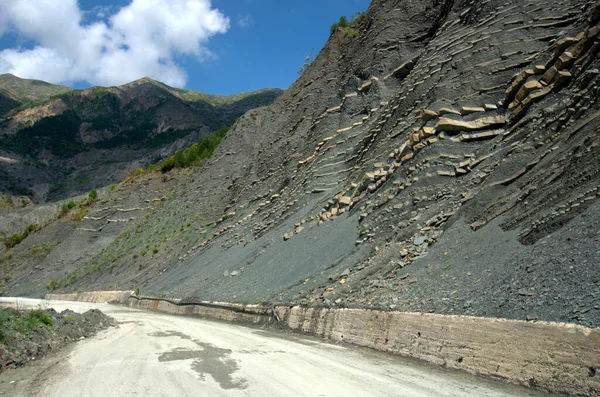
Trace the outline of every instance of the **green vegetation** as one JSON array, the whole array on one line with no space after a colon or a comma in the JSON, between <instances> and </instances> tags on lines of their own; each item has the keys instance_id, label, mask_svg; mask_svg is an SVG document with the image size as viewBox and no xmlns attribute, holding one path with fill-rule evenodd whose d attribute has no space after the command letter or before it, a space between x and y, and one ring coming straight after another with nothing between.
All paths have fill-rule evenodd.
<instances>
[{"instance_id":1,"label":"green vegetation","mask_svg":"<svg viewBox=\"0 0 600 397\"><path fill-rule=\"evenodd\" d=\"M341 16L338 22L331 25L330 30L331 35L339 29L340 29L347 35L353 37L357 37L359 34L358 30L354 29L356 27L361 23L364 18L364 13L360 12L351 15L350 22L346 16Z\"/></svg>"},{"instance_id":2,"label":"green vegetation","mask_svg":"<svg viewBox=\"0 0 600 397\"><path fill-rule=\"evenodd\" d=\"M330 29L330 33L332 34L339 28L345 28L350 26L346 16L341 16L338 22L331 25Z\"/></svg>"},{"instance_id":3,"label":"green vegetation","mask_svg":"<svg viewBox=\"0 0 600 397\"><path fill-rule=\"evenodd\" d=\"M13 152L30 156L38 154L43 149L47 149L54 155L60 157L70 157L85 150L85 146L81 141L79 134L81 121L78 115L72 110L68 110L59 115L43 118L32 126L24 128L11 135L5 135L0 141L0 147Z\"/></svg>"},{"instance_id":4,"label":"green vegetation","mask_svg":"<svg viewBox=\"0 0 600 397\"><path fill-rule=\"evenodd\" d=\"M21 104L13 99L11 97L5 90L0 90L0 115L2 115L7 113L13 109L18 108Z\"/></svg>"},{"instance_id":5,"label":"green vegetation","mask_svg":"<svg viewBox=\"0 0 600 397\"><path fill-rule=\"evenodd\" d=\"M81 221L86 216L89 211L91 206L98 200L98 194L96 189L92 189L89 193L87 199L83 201L78 204L72 200L62 205L61 210L58 216L59 218L64 216L68 213L74 208L78 207L77 211L73 212L71 215L71 220L77 223Z\"/></svg>"},{"instance_id":6,"label":"green vegetation","mask_svg":"<svg viewBox=\"0 0 600 397\"><path fill-rule=\"evenodd\" d=\"M76 203L72 200L67 203L63 203L59 217L64 215L72 209L76 207Z\"/></svg>"},{"instance_id":7,"label":"green vegetation","mask_svg":"<svg viewBox=\"0 0 600 397\"><path fill-rule=\"evenodd\" d=\"M47 290L51 291L74 284L77 280L79 275L77 272L73 272L73 273L65 275L58 280L53 279L49 281L47 285L46 286Z\"/></svg>"},{"instance_id":8,"label":"green vegetation","mask_svg":"<svg viewBox=\"0 0 600 397\"><path fill-rule=\"evenodd\" d=\"M59 288L59 283L57 280L53 279L51 279L48 283L46 287L49 291L53 291Z\"/></svg>"},{"instance_id":9,"label":"green vegetation","mask_svg":"<svg viewBox=\"0 0 600 397\"><path fill-rule=\"evenodd\" d=\"M6 344L9 338L13 338L18 340L31 339L34 333L43 330L48 329L52 327L52 319L44 310L37 309L25 312L20 312L10 308L4 308L0 310L0 344Z\"/></svg>"},{"instance_id":10,"label":"green vegetation","mask_svg":"<svg viewBox=\"0 0 600 397\"><path fill-rule=\"evenodd\" d=\"M13 235L9 237L4 237L0 239L4 244L7 249L12 248L19 244L32 233L39 230L41 227L36 224L29 224L26 228L22 233L18 233Z\"/></svg>"},{"instance_id":11,"label":"green vegetation","mask_svg":"<svg viewBox=\"0 0 600 397\"><path fill-rule=\"evenodd\" d=\"M37 258L38 257L47 256L57 244L43 244L41 245L33 244L30 250L30 255Z\"/></svg>"},{"instance_id":12,"label":"green vegetation","mask_svg":"<svg viewBox=\"0 0 600 397\"><path fill-rule=\"evenodd\" d=\"M6 210L15 208L15 205L13 200L11 196L10 195L6 195L0 194L0 213ZM0 178L4 177L0 171Z\"/></svg>"},{"instance_id":13,"label":"green vegetation","mask_svg":"<svg viewBox=\"0 0 600 397\"><path fill-rule=\"evenodd\" d=\"M0 255L0 264L2 264L12 259L13 255L13 251L11 250L10 250Z\"/></svg>"},{"instance_id":14,"label":"green vegetation","mask_svg":"<svg viewBox=\"0 0 600 397\"><path fill-rule=\"evenodd\" d=\"M178 129L176 130L171 128L154 137L150 138L151 133L157 129L157 125L150 121L148 121L138 124L134 121L132 122L133 127L111 138L98 142L93 145L97 148L108 149L124 146L140 148L154 148L166 145L186 136L193 130L189 129Z\"/></svg>"},{"instance_id":15,"label":"green vegetation","mask_svg":"<svg viewBox=\"0 0 600 397\"><path fill-rule=\"evenodd\" d=\"M76 223L78 223L82 221L85 217L89 211L89 207L84 207L82 208L81 208L77 211L71 215L71 220Z\"/></svg>"},{"instance_id":16,"label":"green vegetation","mask_svg":"<svg viewBox=\"0 0 600 397\"><path fill-rule=\"evenodd\" d=\"M357 30L349 28L345 28L344 30L343 28L344 33L349 36L354 37L354 38L359 36L359 32Z\"/></svg>"},{"instance_id":17,"label":"green vegetation","mask_svg":"<svg viewBox=\"0 0 600 397\"><path fill-rule=\"evenodd\" d=\"M14 202L12 198L12 197L7 195L4 199L4 202L8 204L9 206L14 207Z\"/></svg>"},{"instance_id":18,"label":"green vegetation","mask_svg":"<svg viewBox=\"0 0 600 397\"><path fill-rule=\"evenodd\" d=\"M125 179L129 179L134 178L138 176L143 175L145 171L143 168L137 168L129 171L128 172ZM153 169L149 169L155 166L151 165L148 170L152 170Z\"/></svg>"},{"instance_id":19,"label":"green vegetation","mask_svg":"<svg viewBox=\"0 0 600 397\"><path fill-rule=\"evenodd\" d=\"M222 127L216 132L200 139L199 141L183 151L179 151L172 156L158 164L157 168L164 173L176 168L185 168L197 163L204 161L210 158L217 146L229 130L229 127Z\"/></svg>"}]
</instances>

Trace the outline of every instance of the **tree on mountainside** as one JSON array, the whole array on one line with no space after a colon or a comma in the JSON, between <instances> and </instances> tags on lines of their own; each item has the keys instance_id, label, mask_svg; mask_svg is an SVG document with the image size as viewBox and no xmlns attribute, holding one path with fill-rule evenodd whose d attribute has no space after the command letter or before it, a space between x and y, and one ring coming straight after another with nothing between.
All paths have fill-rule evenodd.
<instances>
[{"instance_id":1,"label":"tree on mountainside","mask_svg":"<svg viewBox=\"0 0 600 397\"><path fill-rule=\"evenodd\" d=\"M339 28L344 28L349 26L350 25L348 21L346 16L341 16L338 22L331 25L330 29L330 33L332 34Z\"/></svg>"}]
</instances>

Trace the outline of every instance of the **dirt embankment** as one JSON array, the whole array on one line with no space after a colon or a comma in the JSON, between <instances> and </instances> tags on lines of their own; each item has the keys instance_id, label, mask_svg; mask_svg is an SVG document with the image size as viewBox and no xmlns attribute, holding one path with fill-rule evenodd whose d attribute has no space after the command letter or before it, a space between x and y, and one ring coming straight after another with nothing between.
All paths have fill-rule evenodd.
<instances>
[{"instance_id":1,"label":"dirt embankment","mask_svg":"<svg viewBox=\"0 0 600 397\"><path fill-rule=\"evenodd\" d=\"M67 310L60 313L52 309L43 309L23 310L12 308L0 308L0 372L12 368L24 365L48 353L59 349L70 343L90 337L102 330L116 324L112 318L97 310L90 310L82 314Z\"/></svg>"}]
</instances>

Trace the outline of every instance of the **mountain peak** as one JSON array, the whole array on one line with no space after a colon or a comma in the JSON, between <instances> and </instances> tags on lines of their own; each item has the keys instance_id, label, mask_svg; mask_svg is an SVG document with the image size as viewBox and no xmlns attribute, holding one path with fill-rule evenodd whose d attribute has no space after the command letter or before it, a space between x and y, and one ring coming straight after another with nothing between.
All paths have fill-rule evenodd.
<instances>
[{"instance_id":1,"label":"mountain peak","mask_svg":"<svg viewBox=\"0 0 600 397\"><path fill-rule=\"evenodd\" d=\"M31 79L24 79L9 73L0 74L0 89L2 89L9 93L12 98L21 103L27 103L45 100L53 96L62 94L73 90L72 88L64 86L57 85L39 80Z\"/></svg>"},{"instance_id":2,"label":"mountain peak","mask_svg":"<svg viewBox=\"0 0 600 397\"><path fill-rule=\"evenodd\" d=\"M2 73L4 74L0 74L0 80L9 79L17 79L21 80L20 78L10 73Z\"/></svg>"},{"instance_id":3,"label":"mountain peak","mask_svg":"<svg viewBox=\"0 0 600 397\"><path fill-rule=\"evenodd\" d=\"M157 83L162 84L157 81L147 76L143 76L145 77L140 78L129 83L127 84L140 83Z\"/></svg>"},{"instance_id":4,"label":"mountain peak","mask_svg":"<svg viewBox=\"0 0 600 397\"><path fill-rule=\"evenodd\" d=\"M164 83L151 78L147 76L143 77L135 80L125 84L121 85L120 87L132 86L136 86L146 84L151 84L168 90L172 90L175 89L171 87Z\"/></svg>"}]
</instances>

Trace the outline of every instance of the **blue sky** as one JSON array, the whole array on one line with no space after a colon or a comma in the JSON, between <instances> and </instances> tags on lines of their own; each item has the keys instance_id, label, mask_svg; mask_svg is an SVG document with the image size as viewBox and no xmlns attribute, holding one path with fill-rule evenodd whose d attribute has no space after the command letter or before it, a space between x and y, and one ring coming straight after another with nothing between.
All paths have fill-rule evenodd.
<instances>
[{"instance_id":1,"label":"blue sky","mask_svg":"<svg viewBox=\"0 0 600 397\"><path fill-rule=\"evenodd\" d=\"M368 7L370 0L307 0L299 2L278 0L121 0L36 0L37 9L32 10L28 0L0 0L0 73L10 73L81 88L91 85L116 85L147 75L168 84L209 93L226 95L269 87L287 88L298 76L297 71L309 53L317 54L329 37L329 27L343 15L349 16Z\"/></svg>"}]
</instances>

